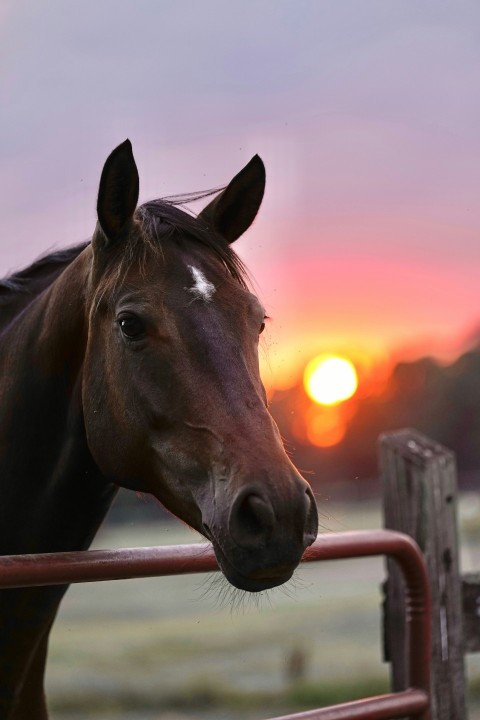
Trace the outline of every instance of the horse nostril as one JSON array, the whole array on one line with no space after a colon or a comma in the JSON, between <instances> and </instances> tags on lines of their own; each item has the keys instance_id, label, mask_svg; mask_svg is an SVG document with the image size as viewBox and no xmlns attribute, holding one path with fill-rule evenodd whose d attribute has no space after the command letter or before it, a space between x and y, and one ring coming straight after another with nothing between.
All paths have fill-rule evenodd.
<instances>
[{"instance_id":1,"label":"horse nostril","mask_svg":"<svg viewBox=\"0 0 480 720\"><path fill-rule=\"evenodd\" d=\"M243 501L239 510L241 518L247 532L253 535L258 535L262 533L266 525L270 523L271 515L271 511L267 504L259 497L255 495L249 495Z\"/></svg>"},{"instance_id":2,"label":"horse nostril","mask_svg":"<svg viewBox=\"0 0 480 720\"><path fill-rule=\"evenodd\" d=\"M305 503L306 515L304 531L304 546L307 547L315 541L318 531L318 513L315 498L310 487L307 487L305 494Z\"/></svg>"},{"instance_id":3,"label":"horse nostril","mask_svg":"<svg viewBox=\"0 0 480 720\"><path fill-rule=\"evenodd\" d=\"M230 531L233 538L238 545L245 547L258 545L259 543L267 540L273 530L275 519L272 507L268 502L259 495L251 492L239 496L233 505L230 517Z\"/></svg>"}]
</instances>

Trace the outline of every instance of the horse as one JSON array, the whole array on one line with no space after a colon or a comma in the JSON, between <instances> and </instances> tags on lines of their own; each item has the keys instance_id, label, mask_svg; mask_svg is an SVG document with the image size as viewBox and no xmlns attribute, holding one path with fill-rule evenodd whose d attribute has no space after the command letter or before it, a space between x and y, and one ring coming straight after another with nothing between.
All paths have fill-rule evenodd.
<instances>
[{"instance_id":1,"label":"horse","mask_svg":"<svg viewBox=\"0 0 480 720\"><path fill-rule=\"evenodd\" d=\"M266 395L259 376L258 341L265 324L265 309L248 288L246 270L231 245L254 221L265 191L265 167L257 155L195 217L170 199L158 199L138 206L139 176L129 139L110 153L101 172L97 203L97 223L90 241L44 257L0 283L0 554L39 553L87 549L120 487L153 495L171 512L212 543L221 571L232 585L253 594L289 581L306 548L314 541L319 524L312 489L287 456L278 430L268 410ZM66 586L0 591L0 717L4 720L47 720L48 714L43 683L49 633Z\"/></svg>"}]
</instances>

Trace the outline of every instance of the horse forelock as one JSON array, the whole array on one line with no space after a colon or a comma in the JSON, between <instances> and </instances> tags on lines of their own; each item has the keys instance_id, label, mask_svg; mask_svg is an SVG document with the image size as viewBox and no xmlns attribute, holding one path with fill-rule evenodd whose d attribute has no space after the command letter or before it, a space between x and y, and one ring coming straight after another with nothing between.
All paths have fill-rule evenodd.
<instances>
[{"instance_id":1,"label":"horse forelock","mask_svg":"<svg viewBox=\"0 0 480 720\"><path fill-rule=\"evenodd\" d=\"M248 288L248 273L242 261L229 244L200 217L186 212L177 206L198 197L204 197L218 191L210 191L201 195L195 196L179 196L172 198L166 198L150 201L140 206L136 212L136 217L139 221L143 230L141 238L137 238L136 244L138 250L142 251L141 244L158 255L162 256L165 243L172 243L180 248L182 236L205 248L217 256L229 275L243 287Z\"/></svg>"}]
</instances>

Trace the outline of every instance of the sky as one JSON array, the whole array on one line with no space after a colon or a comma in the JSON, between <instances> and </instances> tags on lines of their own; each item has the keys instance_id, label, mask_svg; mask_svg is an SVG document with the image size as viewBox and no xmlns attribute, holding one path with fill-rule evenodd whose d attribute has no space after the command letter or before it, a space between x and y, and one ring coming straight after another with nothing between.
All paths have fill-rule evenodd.
<instances>
[{"instance_id":1,"label":"sky","mask_svg":"<svg viewBox=\"0 0 480 720\"><path fill-rule=\"evenodd\" d=\"M480 325L480 4L475 0L235 0L42 0L3 0L0 9L0 275L24 266L49 249L73 244L89 237L94 229L96 196L102 165L112 149L129 136L140 172L140 200L224 185L258 152L267 168L266 197L254 226L235 244L255 280L255 287L270 317L261 358L273 385L291 384L306 361L317 352L338 352L382 360L427 353L454 354Z\"/></svg>"}]
</instances>

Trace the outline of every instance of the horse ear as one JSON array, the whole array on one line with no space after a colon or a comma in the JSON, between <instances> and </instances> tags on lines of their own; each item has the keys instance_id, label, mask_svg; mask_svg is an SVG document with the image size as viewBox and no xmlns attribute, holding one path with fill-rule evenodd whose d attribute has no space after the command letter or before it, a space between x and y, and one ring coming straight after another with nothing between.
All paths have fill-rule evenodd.
<instances>
[{"instance_id":1,"label":"horse ear","mask_svg":"<svg viewBox=\"0 0 480 720\"><path fill-rule=\"evenodd\" d=\"M137 204L139 192L139 176L133 155L131 142L127 139L111 152L106 161L101 175L97 205L97 212L100 225L107 239L107 246L115 242L119 237L122 230L132 218Z\"/></svg>"},{"instance_id":2,"label":"horse ear","mask_svg":"<svg viewBox=\"0 0 480 720\"><path fill-rule=\"evenodd\" d=\"M263 162L259 156L255 155L245 167L234 177L226 188L210 203L204 209L198 216L208 224L229 243L233 242L247 230L255 218L263 198L265 186L265 168Z\"/></svg>"}]
</instances>

